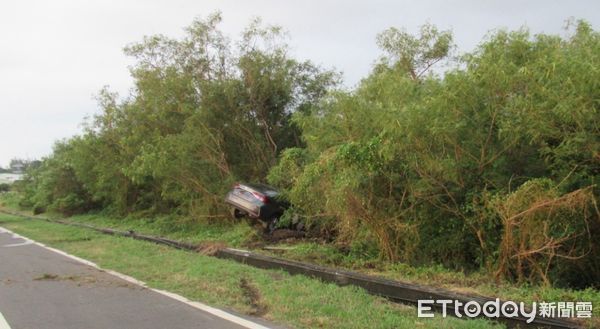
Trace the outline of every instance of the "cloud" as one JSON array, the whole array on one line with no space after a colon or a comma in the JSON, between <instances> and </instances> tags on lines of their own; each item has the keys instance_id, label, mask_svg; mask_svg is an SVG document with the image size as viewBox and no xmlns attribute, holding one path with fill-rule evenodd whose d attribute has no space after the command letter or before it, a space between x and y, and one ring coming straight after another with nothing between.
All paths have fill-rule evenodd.
<instances>
[{"instance_id":1,"label":"cloud","mask_svg":"<svg viewBox=\"0 0 600 329\"><path fill-rule=\"evenodd\" d=\"M283 26L291 33L290 43L297 57L311 60L328 68L334 67L344 72L346 86L352 86L369 73L373 61L381 54L375 44L375 34L391 26L402 27L414 32L425 22L433 23L443 29L452 29L460 51L472 50L491 29L505 27L514 29L526 24L533 32L559 33L567 17L583 18L595 25L600 21L600 3L596 1L392 1L308 1L288 2L272 0L227 1L195 1L173 0L135 1L13 1L4 3L0 16L0 39L2 43L0 60L0 165L7 165L12 157L38 158L49 153L55 140L71 136L79 131L79 122L98 110L92 97L104 84L125 95L133 84L127 68L133 62L122 53L123 46L141 39L144 35L163 34L174 37L181 36L184 28L197 16L205 16L217 10L222 11L224 19L222 29L232 37L237 35L252 17L261 16L265 22Z\"/></svg>"}]
</instances>

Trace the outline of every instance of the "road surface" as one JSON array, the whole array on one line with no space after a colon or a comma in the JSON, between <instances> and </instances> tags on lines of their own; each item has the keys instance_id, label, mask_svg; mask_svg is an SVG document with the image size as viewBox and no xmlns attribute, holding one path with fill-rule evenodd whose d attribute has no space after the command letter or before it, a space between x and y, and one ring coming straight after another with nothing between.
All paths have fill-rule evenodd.
<instances>
[{"instance_id":1,"label":"road surface","mask_svg":"<svg viewBox=\"0 0 600 329\"><path fill-rule=\"evenodd\" d=\"M0 228L0 329L95 329L119 328L138 329L214 328L218 329L249 328L264 328L265 323L259 324L242 317L201 305L196 307L100 270L90 265L86 265L75 259L58 253L15 235Z\"/></svg>"}]
</instances>

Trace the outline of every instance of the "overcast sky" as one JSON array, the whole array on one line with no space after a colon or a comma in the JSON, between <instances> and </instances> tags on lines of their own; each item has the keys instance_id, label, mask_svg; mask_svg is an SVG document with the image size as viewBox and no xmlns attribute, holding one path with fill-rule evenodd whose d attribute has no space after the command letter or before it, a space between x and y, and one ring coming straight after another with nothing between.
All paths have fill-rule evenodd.
<instances>
[{"instance_id":1,"label":"overcast sky","mask_svg":"<svg viewBox=\"0 0 600 329\"><path fill-rule=\"evenodd\" d=\"M125 96L132 84L128 69L132 61L123 55L122 48L129 43L141 40L144 35L162 34L173 37L181 36L183 27L188 26L195 17L203 17L219 9L223 15L222 30L232 37L237 36L252 17L261 16L266 23L283 26L289 33L294 56L301 59L309 59L327 68L334 68L343 72L345 85L352 86L369 73L371 66L380 53L375 44L375 35L390 26L401 27L414 32L421 25L428 22L453 31L459 52L471 51L490 30L502 28L515 29L525 25L534 33L564 34L562 28L569 17L586 19L596 30L600 24L600 1L551 1L504 0L500 1L375 1L309 0L301 1L253 0L223 1L197 0L112 0L90 1L72 0L34 1L26 0L14 1L2 0L0 15L0 166L7 166L11 158L39 158L50 153L54 141L79 133L84 117L92 115L98 110L93 96L105 85Z\"/></svg>"}]
</instances>

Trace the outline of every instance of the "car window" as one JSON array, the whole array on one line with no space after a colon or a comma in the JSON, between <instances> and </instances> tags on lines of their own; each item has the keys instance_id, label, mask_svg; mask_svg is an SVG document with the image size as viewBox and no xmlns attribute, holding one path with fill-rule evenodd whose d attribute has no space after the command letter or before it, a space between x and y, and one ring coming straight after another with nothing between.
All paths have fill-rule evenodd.
<instances>
[{"instance_id":1,"label":"car window","mask_svg":"<svg viewBox=\"0 0 600 329\"><path fill-rule=\"evenodd\" d=\"M259 192L264 194L269 197L276 197L280 193L272 187L264 184L247 184L247 186Z\"/></svg>"},{"instance_id":2,"label":"car window","mask_svg":"<svg viewBox=\"0 0 600 329\"><path fill-rule=\"evenodd\" d=\"M245 199L254 203L261 203L262 201L258 199L255 195L248 191L244 190L239 190L241 191L240 195Z\"/></svg>"},{"instance_id":3,"label":"car window","mask_svg":"<svg viewBox=\"0 0 600 329\"><path fill-rule=\"evenodd\" d=\"M280 194L276 191L272 190L266 190L262 192L269 197L275 197Z\"/></svg>"}]
</instances>

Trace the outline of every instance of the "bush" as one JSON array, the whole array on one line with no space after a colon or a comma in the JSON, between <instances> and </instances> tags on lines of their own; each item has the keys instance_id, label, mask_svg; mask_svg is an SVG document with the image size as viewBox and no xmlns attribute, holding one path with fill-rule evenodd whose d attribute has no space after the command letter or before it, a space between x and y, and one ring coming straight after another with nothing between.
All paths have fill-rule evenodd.
<instances>
[{"instance_id":1,"label":"bush","mask_svg":"<svg viewBox=\"0 0 600 329\"><path fill-rule=\"evenodd\" d=\"M11 188L10 184L4 183L0 183L0 193L4 192L8 192L12 189Z\"/></svg>"},{"instance_id":2,"label":"bush","mask_svg":"<svg viewBox=\"0 0 600 329\"><path fill-rule=\"evenodd\" d=\"M555 184L550 179L535 179L527 182L510 194L496 197L490 204L501 219L503 227L498 260L496 266L496 277L514 279L518 282L542 282L548 286L555 280L569 281L578 279L574 277L561 277L560 269L572 266L577 262L596 263L596 259L587 257L593 247L593 241L599 241L600 236L593 236L590 230L590 223L598 219L598 213L594 206L595 202L591 187L576 190L562 195Z\"/></svg>"},{"instance_id":3,"label":"bush","mask_svg":"<svg viewBox=\"0 0 600 329\"><path fill-rule=\"evenodd\" d=\"M475 270L481 267L500 278L532 283L553 283L576 286L581 283L569 268L586 268L587 285L598 285L600 259L597 244L599 215L593 206L598 194L594 184L599 181L600 123L597 101L599 94L595 67L600 66L600 37L586 22L579 22L573 34L567 39L546 35L532 36L524 29L512 32L498 31L482 43L475 52L462 56L458 66L441 77L423 72L434 62L444 59L450 50L448 34L426 27L419 39L394 29L387 32L379 39L387 54L353 92L337 92L315 112L295 114L294 121L301 127L306 149L285 151L271 173L272 182L286 188L291 201L324 232L337 232L337 243L354 244L358 241L375 241L381 257L392 261L401 260L417 264L435 263L458 269Z\"/></svg>"}]
</instances>

